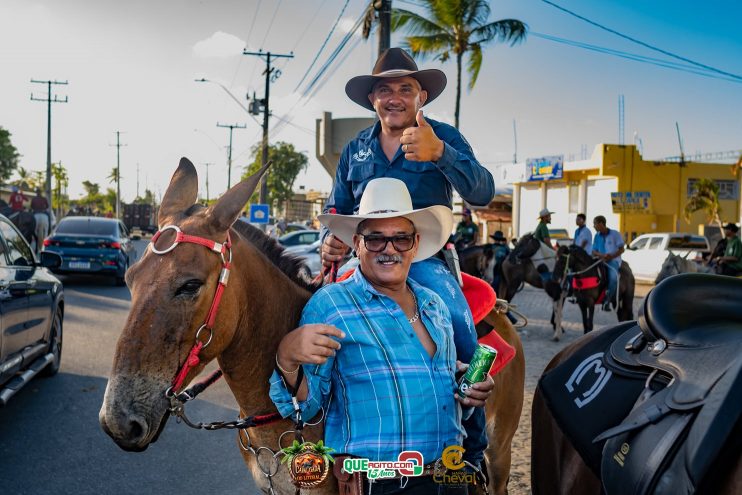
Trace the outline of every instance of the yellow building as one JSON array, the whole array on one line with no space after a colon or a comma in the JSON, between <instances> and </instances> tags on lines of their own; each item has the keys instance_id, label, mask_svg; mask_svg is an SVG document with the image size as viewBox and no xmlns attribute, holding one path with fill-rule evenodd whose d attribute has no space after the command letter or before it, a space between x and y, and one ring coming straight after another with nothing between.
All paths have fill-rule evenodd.
<instances>
[{"instance_id":1,"label":"yellow building","mask_svg":"<svg viewBox=\"0 0 742 495\"><path fill-rule=\"evenodd\" d=\"M527 162L523 173L513 188L513 224L516 237L534 230L538 221L538 213L543 207L553 211L551 228L567 228L571 235L575 226L575 218L578 213L585 213L588 218L588 226L592 227L592 218L597 215L606 216L608 227L619 230L627 242L646 232L680 232L703 233L708 220L704 212L696 212L687 222L683 215L684 208L692 192L695 181L702 178L713 179L720 187L721 218L725 222L739 222L742 215L740 197L742 174L737 167L727 164L688 162L683 163L646 161L633 145L599 144L590 159L571 162L560 162L559 157L551 157Z\"/></svg>"}]
</instances>

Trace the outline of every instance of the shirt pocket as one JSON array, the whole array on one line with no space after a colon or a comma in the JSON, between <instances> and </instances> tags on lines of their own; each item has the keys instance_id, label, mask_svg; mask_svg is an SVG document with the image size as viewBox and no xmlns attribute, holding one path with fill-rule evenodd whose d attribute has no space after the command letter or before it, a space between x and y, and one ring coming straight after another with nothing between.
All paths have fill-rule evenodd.
<instances>
[{"instance_id":1,"label":"shirt pocket","mask_svg":"<svg viewBox=\"0 0 742 495\"><path fill-rule=\"evenodd\" d=\"M351 164L348 171L347 179L349 182L358 183L366 182L371 179L374 175L374 165L373 161L368 163Z\"/></svg>"}]
</instances>

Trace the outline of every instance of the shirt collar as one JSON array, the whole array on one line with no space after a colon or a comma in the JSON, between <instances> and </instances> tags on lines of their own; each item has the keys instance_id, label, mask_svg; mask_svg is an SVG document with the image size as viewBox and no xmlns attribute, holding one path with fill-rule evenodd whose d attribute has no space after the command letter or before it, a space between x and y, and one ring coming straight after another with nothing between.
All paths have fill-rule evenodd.
<instances>
[{"instance_id":1,"label":"shirt collar","mask_svg":"<svg viewBox=\"0 0 742 495\"><path fill-rule=\"evenodd\" d=\"M375 289L363 275L359 265L355 270L351 278L353 280L359 285L365 301L368 302L376 296L385 296ZM430 292L425 290L422 286L410 278L408 276L407 283L413 291L421 308L430 303L432 297Z\"/></svg>"}]
</instances>

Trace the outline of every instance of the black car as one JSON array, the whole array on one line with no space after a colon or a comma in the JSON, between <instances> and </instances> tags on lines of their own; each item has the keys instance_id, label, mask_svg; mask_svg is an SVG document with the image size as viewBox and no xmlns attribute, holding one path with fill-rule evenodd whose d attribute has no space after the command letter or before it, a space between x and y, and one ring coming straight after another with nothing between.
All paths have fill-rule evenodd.
<instances>
[{"instance_id":1,"label":"black car","mask_svg":"<svg viewBox=\"0 0 742 495\"><path fill-rule=\"evenodd\" d=\"M37 261L27 242L6 217L0 215L0 294L0 405L5 405L11 397L37 374L49 376L58 373L61 357L64 304L62 283L48 270L61 265L61 257L51 253L41 253L41 262Z\"/></svg>"},{"instance_id":2,"label":"black car","mask_svg":"<svg viewBox=\"0 0 742 495\"><path fill-rule=\"evenodd\" d=\"M62 219L51 236L44 240L44 251L58 253L62 258L62 265L52 271L61 274L81 273L102 275L114 277L116 284L120 286L125 285L124 276L130 264L136 257L136 252L128 231L122 222L116 219L96 217L81 217L75 216Z\"/></svg>"}]
</instances>

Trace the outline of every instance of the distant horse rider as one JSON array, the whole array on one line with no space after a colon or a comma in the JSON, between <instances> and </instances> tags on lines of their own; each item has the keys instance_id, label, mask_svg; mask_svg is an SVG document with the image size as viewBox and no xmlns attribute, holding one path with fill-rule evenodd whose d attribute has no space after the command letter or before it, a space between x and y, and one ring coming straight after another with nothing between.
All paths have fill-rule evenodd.
<instances>
[{"instance_id":1,"label":"distant horse rider","mask_svg":"<svg viewBox=\"0 0 742 495\"><path fill-rule=\"evenodd\" d=\"M588 254L592 253L592 233L586 225L586 215L583 213L579 213L576 218L576 222L577 228L574 235L574 244L582 249Z\"/></svg>"},{"instance_id":2,"label":"distant horse rider","mask_svg":"<svg viewBox=\"0 0 742 495\"><path fill-rule=\"evenodd\" d=\"M546 207L540 211L539 216L540 221L536 228L534 232L533 237L553 249L556 249L551 242L548 226L551 222L551 215L556 212L549 211Z\"/></svg>"},{"instance_id":3,"label":"distant horse rider","mask_svg":"<svg viewBox=\"0 0 742 495\"><path fill-rule=\"evenodd\" d=\"M12 186L12 192L9 198L9 205L14 212L19 212L24 210L24 204L28 199L17 186Z\"/></svg>"},{"instance_id":4,"label":"distant horse rider","mask_svg":"<svg viewBox=\"0 0 742 495\"><path fill-rule=\"evenodd\" d=\"M732 276L736 276L742 274L742 242L738 235L739 227L733 223L729 223L724 226L724 233L727 241L723 256L717 258L717 270L719 274Z\"/></svg>"},{"instance_id":5,"label":"distant horse rider","mask_svg":"<svg viewBox=\"0 0 742 495\"><path fill-rule=\"evenodd\" d=\"M457 243L457 247L463 248L475 245L477 242L479 231L477 224L472 221L472 212L467 208L462 209L462 220L457 225L456 231Z\"/></svg>"},{"instance_id":6,"label":"distant horse rider","mask_svg":"<svg viewBox=\"0 0 742 495\"><path fill-rule=\"evenodd\" d=\"M36 223L35 231L36 245L36 253L39 253L44 240L48 235L50 225L48 212L49 204L46 198L42 195L42 191L39 187L35 189L36 194L31 201L31 208L33 212Z\"/></svg>"},{"instance_id":7,"label":"distant horse rider","mask_svg":"<svg viewBox=\"0 0 742 495\"><path fill-rule=\"evenodd\" d=\"M603 303L603 310L607 311L611 311L611 305L616 306L615 300L618 287L618 276L621 264L621 255L624 251L624 241L621 235L618 231L607 228L606 223L606 217L599 215L594 218L593 226L596 232L593 244L592 256L602 259L606 266L606 271L608 282L607 293Z\"/></svg>"},{"instance_id":8,"label":"distant horse rider","mask_svg":"<svg viewBox=\"0 0 742 495\"><path fill-rule=\"evenodd\" d=\"M494 266L493 271L493 280L492 285L496 292L499 288L501 277L501 268L504 261L510 253L510 249L507 244L507 240L504 235L503 232L498 230L494 234L490 235L493 241L492 247L493 251Z\"/></svg>"}]
</instances>

